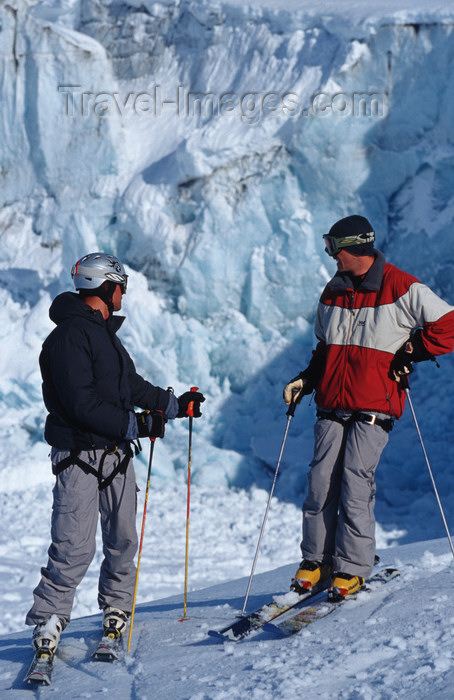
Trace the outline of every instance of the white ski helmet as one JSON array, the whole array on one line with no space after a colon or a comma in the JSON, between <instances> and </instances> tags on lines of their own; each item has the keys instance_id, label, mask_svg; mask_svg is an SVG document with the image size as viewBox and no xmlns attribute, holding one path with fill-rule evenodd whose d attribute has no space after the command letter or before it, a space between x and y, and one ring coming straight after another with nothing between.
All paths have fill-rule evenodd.
<instances>
[{"instance_id":1,"label":"white ski helmet","mask_svg":"<svg viewBox=\"0 0 454 700\"><path fill-rule=\"evenodd\" d=\"M71 274L74 284L76 290L87 289L96 289L102 285L104 281L112 282L123 286L123 292L126 293L127 281L128 277L126 273L123 265L115 256L101 252L97 252L86 255L73 265L71 270Z\"/></svg>"}]
</instances>

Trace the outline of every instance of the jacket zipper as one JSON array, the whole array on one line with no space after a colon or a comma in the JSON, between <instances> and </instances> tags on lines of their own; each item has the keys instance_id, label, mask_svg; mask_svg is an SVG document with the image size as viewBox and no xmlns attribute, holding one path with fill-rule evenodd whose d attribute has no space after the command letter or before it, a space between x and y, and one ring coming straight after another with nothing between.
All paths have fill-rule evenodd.
<instances>
[{"instance_id":1,"label":"jacket zipper","mask_svg":"<svg viewBox=\"0 0 454 700\"><path fill-rule=\"evenodd\" d=\"M343 368L341 396L341 406L345 411L345 382L347 373L348 361L349 350L350 346L350 342L352 335L355 316L354 303L356 294L355 290L351 290L351 294L349 306L349 311L350 313L345 348L345 355L344 359Z\"/></svg>"}]
</instances>

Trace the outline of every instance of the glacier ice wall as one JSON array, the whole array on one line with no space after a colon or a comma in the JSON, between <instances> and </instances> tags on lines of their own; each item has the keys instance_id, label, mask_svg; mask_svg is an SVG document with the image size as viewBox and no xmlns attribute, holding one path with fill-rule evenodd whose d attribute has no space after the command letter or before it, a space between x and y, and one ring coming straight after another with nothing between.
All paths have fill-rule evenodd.
<instances>
[{"instance_id":1,"label":"glacier ice wall","mask_svg":"<svg viewBox=\"0 0 454 700\"><path fill-rule=\"evenodd\" d=\"M118 254L131 270L123 337L141 372L154 382L180 391L196 383L208 396L203 419L197 423L200 457L193 470L199 482L246 486L255 480L266 485L278 452L284 421L281 386L308 363L313 342L312 321L319 293L334 269L324 253L321 236L338 217L357 212L369 216L377 231L378 245L392 262L409 270L454 304L452 239L454 161L453 140L453 7L438 15L422 5L406 12L375 11L357 20L347 11L293 9L289 2L276 11L258 3L242 6L233 2L68 0L62 3L9 0L0 6L0 211L1 381L2 469L22 455L43 462L33 479L47 479L37 356L42 340L52 327L46 313L52 296L70 286L69 268L82 254L99 248ZM416 446L407 416L385 455L378 479L383 496L378 517L418 533L418 510L428 491ZM448 495L454 492L448 461L453 452L449 433L452 358L442 358L442 370L422 368L414 380L415 397L432 410L424 414L431 449L446 458L439 466ZM292 426L278 490L283 498L300 498L311 450L312 407L301 406ZM186 425L170 426L156 470L169 478L184 478ZM404 506L396 495L410 489Z\"/></svg>"}]
</instances>

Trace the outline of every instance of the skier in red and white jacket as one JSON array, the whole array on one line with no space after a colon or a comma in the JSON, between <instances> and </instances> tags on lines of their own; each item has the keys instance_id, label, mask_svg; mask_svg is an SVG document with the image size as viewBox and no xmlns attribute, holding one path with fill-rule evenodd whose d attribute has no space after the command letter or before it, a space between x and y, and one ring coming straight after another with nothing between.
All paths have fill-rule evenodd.
<instances>
[{"instance_id":1,"label":"skier in red and white jacket","mask_svg":"<svg viewBox=\"0 0 454 700\"><path fill-rule=\"evenodd\" d=\"M306 589L333 576L330 586L343 596L358 591L372 570L375 552L375 471L394 421L402 415L406 397L399 380L412 371L412 364L452 351L454 347L454 309L418 280L385 261L383 254L374 248L375 234L369 220L354 214L338 221L324 237L327 253L336 260L338 271L324 289L318 305L315 332L318 342L309 366L284 387L284 401L288 405L315 391L317 409L314 455L308 477L308 493L303 505L303 537L301 545L303 559L291 585L297 590Z\"/></svg>"}]
</instances>

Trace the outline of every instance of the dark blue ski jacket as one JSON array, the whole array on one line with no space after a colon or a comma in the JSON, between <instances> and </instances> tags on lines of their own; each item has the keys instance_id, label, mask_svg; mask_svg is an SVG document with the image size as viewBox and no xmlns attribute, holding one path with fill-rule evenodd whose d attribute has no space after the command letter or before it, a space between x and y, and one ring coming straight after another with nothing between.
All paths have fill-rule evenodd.
<instances>
[{"instance_id":1,"label":"dark blue ski jacket","mask_svg":"<svg viewBox=\"0 0 454 700\"><path fill-rule=\"evenodd\" d=\"M133 361L116 335L125 318L121 316L111 316L106 322L100 312L91 308L76 293L66 292L56 297L50 308L49 314L56 327L45 340L39 360L43 382L42 386L44 402L49 414L46 419L45 438L50 445L67 450L97 448L112 449L123 440L128 426L129 414L136 406L144 409L165 411L169 402L169 392L148 382L137 373Z\"/></svg>"}]
</instances>

